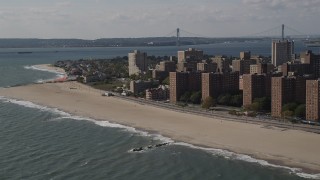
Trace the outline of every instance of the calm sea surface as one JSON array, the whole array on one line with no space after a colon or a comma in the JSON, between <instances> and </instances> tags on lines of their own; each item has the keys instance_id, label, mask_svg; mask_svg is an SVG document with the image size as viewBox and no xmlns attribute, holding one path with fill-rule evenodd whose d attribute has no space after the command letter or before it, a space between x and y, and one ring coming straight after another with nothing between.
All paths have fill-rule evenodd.
<instances>
[{"instance_id":1,"label":"calm sea surface","mask_svg":"<svg viewBox=\"0 0 320 180\"><path fill-rule=\"evenodd\" d=\"M138 131L132 128L109 123L108 120L100 122L83 117L77 117L56 109L44 107L28 102L0 97L0 179L77 179L121 179L125 180L129 179L146 180L154 179L164 180L179 179L183 180L208 179L232 180L237 179L251 180L264 179L301 179L313 176L301 173L294 169L276 166L263 161L221 150L200 148L180 142L173 142L169 139L159 135ZM189 48L187 47L157 47L125 48L66 48L44 49L0 49L0 87L6 87L36 82L42 80L54 78L59 75L48 72L36 70L31 66L37 64L52 63L58 60L108 58L125 55L134 49L139 49L146 52L150 55L176 55L176 50ZM221 54L238 56L239 52L245 50L251 50L252 54L270 55L271 42L266 41L261 43L252 42L193 46L199 49L203 49L205 53L214 55ZM134 148L155 145L164 142L170 142L170 145L155 148L138 153L130 152ZM305 47L300 43L296 43L296 52L304 51ZM28 54L21 54L17 52L33 52Z\"/></svg>"}]
</instances>

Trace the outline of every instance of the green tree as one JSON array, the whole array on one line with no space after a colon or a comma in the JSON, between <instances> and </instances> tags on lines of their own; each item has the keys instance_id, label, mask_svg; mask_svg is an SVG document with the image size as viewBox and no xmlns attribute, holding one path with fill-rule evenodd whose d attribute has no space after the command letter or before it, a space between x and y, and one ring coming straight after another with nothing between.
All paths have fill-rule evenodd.
<instances>
[{"instance_id":1,"label":"green tree","mask_svg":"<svg viewBox=\"0 0 320 180\"><path fill-rule=\"evenodd\" d=\"M246 108L249 110L254 111L256 112L260 110L260 106L259 102L254 102Z\"/></svg>"},{"instance_id":2,"label":"green tree","mask_svg":"<svg viewBox=\"0 0 320 180\"><path fill-rule=\"evenodd\" d=\"M296 117L304 118L306 115L306 105L304 104L299 105L295 110L294 113Z\"/></svg>"},{"instance_id":3,"label":"green tree","mask_svg":"<svg viewBox=\"0 0 320 180\"><path fill-rule=\"evenodd\" d=\"M147 80L152 78L152 71L148 70L147 70L145 74L142 74L140 78L144 80Z\"/></svg>"},{"instance_id":4,"label":"green tree","mask_svg":"<svg viewBox=\"0 0 320 180\"><path fill-rule=\"evenodd\" d=\"M254 102L257 102L259 104L259 108L258 111L270 111L271 109L271 99L268 97L261 97L263 98L258 98L254 99Z\"/></svg>"},{"instance_id":5,"label":"green tree","mask_svg":"<svg viewBox=\"0 0 320 180\"><path fill-rule=\"evenodd\" d=\"M225 105L229 105L232 97L230 94L226 94L224 95L220 95L218 98L218 104Z\"/></svg>"},{"instance_id":6,"label":"green tree","mask_svg":"<svg viewBox=\"0 0 320 180\"><path fill-rule=\"evenodd\" d=\"M282 112L287 111L295 111L295 110L298 106L298 104L296 103L289 103L285 104L282 108Z\"/></svg>"},{"instance_id":7,"label":"green tree","mask_svg":"<svg viewBox=\"0 0 320 180\"><path fill-rule=\"evenodd\" d=\"M235 95L233 96L232 96L231 100L230 105L238 107L241 107L243 103L243 96L241 95Z\"/></svg>"},{"instance_id":8,"label":"green tree","mask_svg":"<svg viewBox=\"0 0 320 180\"><path fill-rule=\"evenodd\" d=\"M201 102L202 92L200 91L196 92L193 92L191 96L190 97L190 101L194 104L200 104Z\"/></svg>"},{"instance_id":9,"label":"green tree","mask_svg":"<svg viewBox=\"0 0 320 180\"><path fill-rule=\"evenodd\" d=\"M202 108L209 109L211 107L217 106L216 105L216 104L215 100L211 97L210 96L208 97L204 100L202 104Z\"/></svg>"},{"instance_id":10,"label":"green tree","mask_svg":"<svg viewBox=\"0 0 320 180\"><path fill-rule=\"evenodd\" d=\"M289 110L284 111L282 112L282 116L285 118L289 118L293 116L294 114L294 112Z\"/></svg>"},{"instance_id":11,"label":"green tree","mask_svg":"<svg viewBox=\"0 0 320 180\"><path fill-rule=\"evenodd\" d=\"M263 97L261 98L255 98L252 104L246 107L244 107L248 110L255 111L255 112L262 111L270 111L271 109L271 99L268 97Z\"/></svg>"},{"instance_id":12,"label":"green tree","mask_svg":"<svg viewBox=\"0 0 320 180\"><path fill-rule=\"evenodd\" d=\"M130 79L134 80L138 80L139 78L139 76L135 74L131 74L133 75L130 75Z\"/></svg>"},{"instance_id":13,"label":"green tree","mask_svg":"<svg viewBox=\"0 0 320 180\"><path fill-rule=\"evenodd\" d=\"M186 92L180 97L180 101L187 102L189 101L191 96L191 92L188 91Z\"/></svg>"},{"instance_id":14,"label":"green tree","mask_svg":"<svg viewBox=\"0 0 320 180\"><path fill-rule=\"evenodd\" d=\"M169 76L163 80L162 83L162 84L167 85L171 84L170 83L170 81Z\"/></svg>"}]
</instances>

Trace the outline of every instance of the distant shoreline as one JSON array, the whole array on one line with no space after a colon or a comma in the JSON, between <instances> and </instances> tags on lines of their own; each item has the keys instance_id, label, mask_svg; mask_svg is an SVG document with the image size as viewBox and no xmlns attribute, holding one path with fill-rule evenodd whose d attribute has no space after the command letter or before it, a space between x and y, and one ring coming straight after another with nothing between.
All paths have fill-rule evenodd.
<instances>
[{"instance_id":1,"label":"distant shoreline","mask_svg":"<svg viewBox=\"0 0 320 180\"><path fill-rule=\"evenodd\" d=\"M0 38L0 48L67 48L96 47L155 47L176 46L177 41L175 36L171 37L149 37L127 38L102 38L93 40L77 39L48 39L26 38L16 39L12 38L6 39ZM261 41L272 38L258 37L211 37L213 38L205 37L180 37L180 46L201 45L205 45L230 42Z\"/></svg>"}]
</instances>

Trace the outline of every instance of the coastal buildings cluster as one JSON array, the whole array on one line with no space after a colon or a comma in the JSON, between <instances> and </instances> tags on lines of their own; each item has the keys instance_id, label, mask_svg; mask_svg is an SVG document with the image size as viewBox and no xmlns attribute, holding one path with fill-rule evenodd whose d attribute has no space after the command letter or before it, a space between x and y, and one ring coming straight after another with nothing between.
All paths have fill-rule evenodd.
<instances>
[{"instance_id":1,"label":"coastal buildings cluster","mask_svg":"<svg viewBox=\"0 0 320 180\"><path fill-rule=\"evenodd\" d=\"M108 60L57 61L55 65L66 70L69 76L76 76L78 81L89 84L108 91L113 90L119 93L159 101L169 101L175 104L200 104L211 98L214 105L218 105L242 107L244 111L250 111L268 114L275 118L286 119L296 117L310 121L319 121L320 117L319 95L320 61L320 55L310 51L294 53L294 41L284 40L276 40L271 43L272 54L269 58L257 55L252 55L250 51L239 52L239 57L229 57L221 55L212 56L204 54L202 50L191 48L177 52L177 56L167 57L160 57L148 56L146 52L135 50L126 56Z\"/></svg>"},{"instance_id":2,"label":"coastal buildings cluster","mask_svg":"<svg viewBox=\"0 0 320 180\"><path fill-rule=\"evenodd\" d=\"M165 100L169 99L171 103L177 103L184 97L187 92L201 92L201 102L210 97L217 100L223 94L237 95L242 94L242 106L247 109L252 109L262 98L267 99L265 103L269 103L269 110L273 118L282 118L286 116L291 116L300 108L304 119L312 121L320 121L319 91L320 81L320 56L310 51L302 52L297 55L294 51L294 41L286 40L276 40L272 42L272 51L271 58L252 55L250 51L240 52L239 57L233 59L223 56L216 56L207 58L202 50L192 48L182 51L177 51L177 58L172 58L168 61L162 61L153 69L146 69L148 62L147 54L136 50L128 55L129 68L129 74L135 74L137 75L151 71L152 77L159 82L168 81L167 85L160 88L155 87L156 83L151 83L154 87L142 85L149 83L144 81L139 82L145 89L147 99ZM260 110L267 111L266 105L261 105Z\"/></svg>"}]
</instances>

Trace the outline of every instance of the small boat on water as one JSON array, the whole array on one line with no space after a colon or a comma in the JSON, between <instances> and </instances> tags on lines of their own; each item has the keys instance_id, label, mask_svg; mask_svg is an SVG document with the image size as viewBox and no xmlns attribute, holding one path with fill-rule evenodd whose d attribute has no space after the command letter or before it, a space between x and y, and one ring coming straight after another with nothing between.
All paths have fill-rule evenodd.
<instances>
[{"instance_id":1,"label":"small boat on water","mask_svg":"<svg viewBox=\"0 0 320 180\"><path fill-rule=\"evenodd\" d=\"M18 52L18 54L31 54L33 52Z\"/></svg>"}]
</instances>

